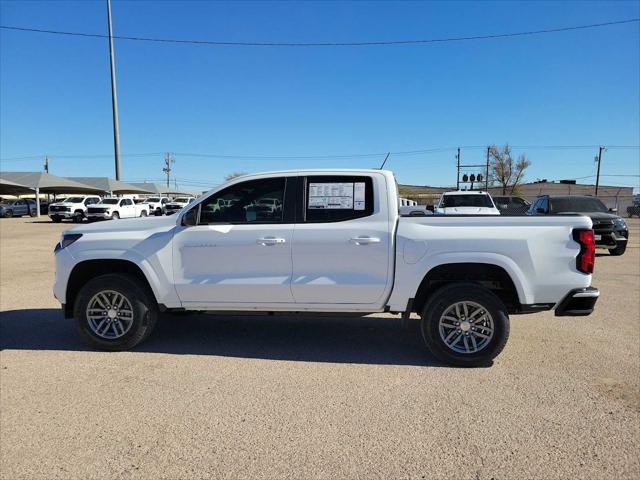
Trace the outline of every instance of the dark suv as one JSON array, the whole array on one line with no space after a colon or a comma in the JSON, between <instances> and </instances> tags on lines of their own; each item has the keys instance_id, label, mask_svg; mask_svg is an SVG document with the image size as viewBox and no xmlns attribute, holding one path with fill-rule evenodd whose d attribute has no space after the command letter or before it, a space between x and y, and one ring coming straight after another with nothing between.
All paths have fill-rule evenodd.
<instances>
[{"instance_id":1,"label":"dark suv","mask_svg":"<svg viewBox=\"0 0 640 480\"><path fill-rule=\"evenodd\" d=\"M520 197L514 196L507 196L502 195L498 196L492 196L496 206L500 211L501 215L524 215L528 212L530 205L528 201Z\"/></svg>"},{"instance_id":2,"label":"dark suv","mask_svg":"<svg viewBox=\"0 0 640 480\"><path fill-rule=\"evenodd\" d=\"M582 214L588 216L592 219L596 246L608 249L611 255L621 255L625 252L629 233L625 221L616 214L617 210L608 208L597 198L590 196L550 196L546 195L537 198L529 209L528 214L533 215Z\"/></svg>"}]
</instances>

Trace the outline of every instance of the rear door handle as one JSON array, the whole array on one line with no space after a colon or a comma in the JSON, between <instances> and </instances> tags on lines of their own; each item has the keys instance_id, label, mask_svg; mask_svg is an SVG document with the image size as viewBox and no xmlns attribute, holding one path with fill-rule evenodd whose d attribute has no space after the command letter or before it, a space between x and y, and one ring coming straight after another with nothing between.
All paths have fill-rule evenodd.
<instances>
[{"instance_id":1,"label":"rear door handle","mask_svg":"<svg viewBox=\"0 0 640 480\"><path fill-rule=\"evenodd\" d=\"M361 236L358 237L350 238L350 242L356 245L361 245L376 244L381 242L381 239L377 237Z\"/></svg>"},{"instance_id":2,"label":"rear door handle","mask_svg":"<svg viewBox=\"0 0 640 480\"><path fill-rule=\"evenodd\" d=\"M286 243L286 239L284 238L270 237L262 237L264 238L259 238L256 242L260 245L267 246L271 246L279 244L283 244Z\"/></svg>"}]
</instances>

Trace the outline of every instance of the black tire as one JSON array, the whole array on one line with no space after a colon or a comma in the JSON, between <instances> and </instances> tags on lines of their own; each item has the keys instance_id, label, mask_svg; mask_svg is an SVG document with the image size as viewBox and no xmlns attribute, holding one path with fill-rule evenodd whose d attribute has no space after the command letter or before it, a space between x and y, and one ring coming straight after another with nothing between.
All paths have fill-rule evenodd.
<instances>
[{"instance_id":1,"label":"black tire","mask_svg":"<svg viewBox=\"0 0 640 480\"><path fill-rule=\"evenodd\" d=\"M611 256L619 256L624 254L627 246L625 242L624 244L619 245L615 248L609 250Z\"/></svg>"},{"instance_id":2,"label":"black tire","mask_svg":"<svg viewBox=\"0 0 640 480\"><path fill-rule=\"evenodd\" d=\"M502 351L508 339L509 333L509 321L507 309L499 298L489 290L476 284L470 283L456 283L447 285L432 293L423 310L421 321L421 330L423 339L427 348L436 358L445 363L457 366L468 367L490 366L493 360ZM440 334L440 318L451 305L464 301L476 303L484 308L490 315L493 321L493 335L486 345L478 351L473 353L464 353L456 352L447 345Z\"/></svg>"},{"instance_id":3,"label":"black tire","mask_svg":"<svg viewBox=\"0 0 640 480\"><path fill-rule=\"evenodd\" d=\"M155 212L155 216L162 216L162 210L160 208L156 208Z\"/></svg>"},{"instance_id":4,"label":"black tire","mask_svg":"<svg viewBox=\"0 0 640 480\"><path fill-rule=\"evenodd\" d=\"M4 214L4 217L7 218L11 218L13 216L13 212L10 210L6 210Z\"/></svg>"},{"instance_id":5,"label":"black tire","mask_svg":"<svg viewBox=\"0 0 640 480\"><path fill-rule=\"evenodd\" d=\"M124 274L107 274L92 279L84 285L77 296L74 307L74 317L78 331L85 341L95 348L110 351L119 351L131 349L147 338L153 330L157 322L158 312L157 305L151 293L139 285L140 281L135 277ZM109 339L102 338L91 329L86 314L86 310L91 299L98 293L105 290L114 291L126 297L131 304L133 315L132 325L126 333L119 338Z\"/></svg>"},{"instance_id":6,"label":"black tire","mask_svg":"<svg viewBox=\"0 0 640 480\"><path fill-rule=\"evenodd\" d=\"M111 219L114 220L118 220L120 217L118 212L113 212L111 216Z\"/></svg>"},{"instance_id":7,"label":"black tire","mask_svg":"<svg viewBox=\"0 0 640 480\"><path fill-rule=\"evenodd\" d=\"M142 210L140 214L140 217L145 217L147 216L147 212L146 210Z\"/></svg>"},{"instance_id":8,"label":"black tire","mask_svg":"<svg viewBox=\"0 0 640 480\"><path fill-rule=\"evenodd\" d=\"M32 218L37 216L37 211L35 210L30 210L29 214Z\"/></svg>"}]
</instances>

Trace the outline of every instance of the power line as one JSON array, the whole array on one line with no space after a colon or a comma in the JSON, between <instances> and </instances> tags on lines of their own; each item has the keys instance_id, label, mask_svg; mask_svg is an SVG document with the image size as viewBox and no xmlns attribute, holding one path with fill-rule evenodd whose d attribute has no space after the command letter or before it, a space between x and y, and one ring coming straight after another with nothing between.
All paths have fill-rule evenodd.
<instances>
[{"instance_id":1,"label":"power line","mask_svg":"<svg viewBox=\"0 0 640 480\"><path fill-rule=\"evenodd\" d=\"M175 152L175 154L185 157L204 158L260 160L322 160L379 157L383 158L389 152L342 154L312 155L257 155L202 153L195 153ZM551 150L594 149L601 145L509 145L514 149L547 149ZM390 154L394 156L405 156L440 153L449 151L454 152L458 147L434 147L413 150L399 151L391 151ZM108 154L65 154L61 155L49 154L49 158L69 159L113 158L113 153ZM40 160L42 155L22 156L1 158L0 161L6 162ZM138 153L120 154L124 157L148 157L164 155L164 152L149 152L147 153ZM607 149L640 149L640 145L605 145ZM466 145L458 148L465 150L473 150L486 149L487 145Z\"/></svg>"},{"instance_id":2,"label":"power line","mask_svg":"<svg viewBox=\"0 0 640 480\"><path fill-rule=\"evenodd\" d=\"M248 42L217 40L203 40L175 39L151 37L125 36L113 36L114 39L135 41L219 46L268 47L350 47L373 46L416 45L492 39L536 35L596 28L640 22L640 18L629 19L591 24L561 27L527 31L479 35L423 39L407 40L377 41L349 42L316 42L308 43L286 42ZM26 32L72 36L99 38L109 38L109 35L89 33L52 30L35 28L1 25L1 29Z\"/></svg>"}]
</instances>

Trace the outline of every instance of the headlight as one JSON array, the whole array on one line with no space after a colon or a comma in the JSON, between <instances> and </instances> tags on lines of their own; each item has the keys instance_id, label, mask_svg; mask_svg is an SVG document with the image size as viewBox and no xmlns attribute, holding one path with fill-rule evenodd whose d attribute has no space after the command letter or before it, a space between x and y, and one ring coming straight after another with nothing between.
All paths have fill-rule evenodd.
<instances>
[{"instance_id":1,"label":"headlight","mask_svg":"<svg viewBox=\"0 0 640 480\"><path fill-rule=\"evenodd\" d=\"M80 238L82 237L82 234L73 234L69 233L71 234L63 234L61 238L61 240L59 244L61 249L65 248L72 244Z\"/></svg>"},{"instance_id":2,"label":"headlight","mask_svg":"<svg viewBox=\"0 0 640 480\"><path fill-rule=\"evenodd\" d=\"M614 225L619 228L626 229L627 229L627 225L625 221L621 218L615 218L614 221Z\"/></svg>"}]
</instances>

